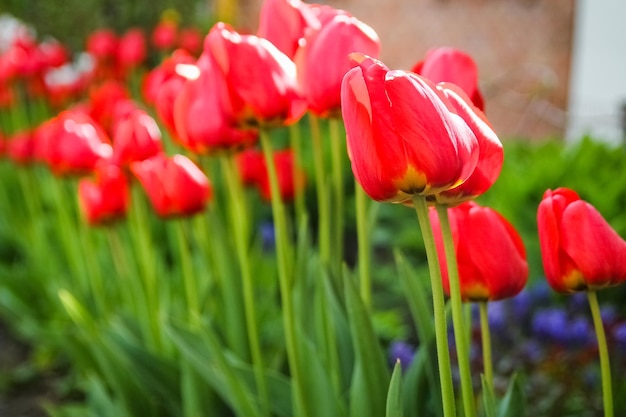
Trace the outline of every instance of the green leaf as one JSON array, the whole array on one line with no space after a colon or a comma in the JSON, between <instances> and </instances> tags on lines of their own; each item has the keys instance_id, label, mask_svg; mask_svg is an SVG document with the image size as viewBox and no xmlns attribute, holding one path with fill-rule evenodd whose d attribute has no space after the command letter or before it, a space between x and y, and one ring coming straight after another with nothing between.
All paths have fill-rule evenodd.
<instances>
[{"instance_id":1,"label":"green leaf","mask_svg":"<svg viewBox=\"0 0 626 417\"><path fill-rule=\"evenodd\" d=\"M509 384L506 394L499 404L497 416L500 417L523 417L527 416L526 403L523 388L518 374L514 374Z\"/></svg>"},{"instance_id":2,"label":"green leaf","mask_svg":"<svg viewBox=\"0 0 626 417\"><path fill-rule=\"evenodd\" d=\"M401 389L402 375L402 367L399 359L397 360L393 370L387 396L386 413L386 417L403 417Z\"/></svg>"},{"instance_id":3,"label":"green leaf","mask_svg":"<svg viewBox=\"0 0 626 417\"><path fill-rule=\"evenodd\" d=\"M223 348L211 334L211 329L206 330L200 335L194 334L180 326L168 323L165 328L166 332L187 360L196 367L199 373L238 415L253 416L259 417L260 409L251 392L245 385L239 376L236 370L229 362L223 352Z\"/></svg>"},{"instance_id":4,"label":"green leaf","mask_svg":"<svg viewBox=\"0 0 626 417\"><path fill-rule=\"evenodd\" d=\"M399 250L395 250L394 254L398 270L400 281L405 291L406 297L420 342L420 348L414 360L420 367L420 373L413 375L411 368L405 379L410 380L405 385L414 384L420 388L421 400L433 403L437 414L442 416L442 403L439 380L434 327L433 313L431 297L426 285L420 280L418 275ZM426 376L427 381L421 380L412 381L418 377ZM423 406L419 401L416 406ZM413 395L417 391L413 390ZM409 398L414 398L409 394Z\"/></svg>"},{"instance_id":5,"label":"green leaf","mask_svg":"<svg viewBox=\"0 0 626 417\"><path fill-rule=\"evenodd\" d=\"M351 415L361 417L379 417L385 414L385 394L389 379L389 374L379 340L375 335L369 310L363 304L348 271L344 271L344 285L349 322L355 350L356 364L350 398L351 410Z\"/></svg>"},{"instance_id":6,"label":"green leaf","mask_svg":"<svg viewBox=\"0 0 626 417\"><path fill-rule=\"evenodd\" d=\"M443 415L441 396L439 385L436 362L430 359L436 357L435 352L436 347L434 338L427 343L422 343L420 347L417 351L411 364L405 373L402 386L404 412L407 417L419 417L433 415L440 417ZM430 382L432 377L434 382Z\"/></svg>"}]
</instances>

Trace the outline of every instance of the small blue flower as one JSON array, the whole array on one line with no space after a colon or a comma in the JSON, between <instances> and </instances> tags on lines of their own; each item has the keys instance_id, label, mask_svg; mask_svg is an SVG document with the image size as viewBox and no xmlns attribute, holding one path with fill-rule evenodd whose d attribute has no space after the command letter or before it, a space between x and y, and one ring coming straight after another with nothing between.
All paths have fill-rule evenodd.
<instances>
[{"instance_id":1,"label":"small blue flower","mask_svg":"<svg viewBox=\"0 0 626 417\"><path fill-rule=\"evenodd\" d=\"M594 342L595 338L595 334L591 323L587 317L579 316L573 319L569 322L567 327L568 335L567 339L568 343L577 347L584 347Z\"/></svg>"},{"instance_id":2,"label":"small blue flower","mask_svg":"<svg viewBox=\"0 0 626 417\"><path fill-rule=\"evenodd\" d=\"M392 365L399 359L403 370L406 370L411 364L415 355L415 348L411 345L405 342L401 341L395 341L390 344L389 350L389 358Z\"/></svg>"},{"instance_id":3,"label":"small blue flower","mask_svg":"<svg viewBox=\"0 0 626 417\"><path fill-rule=\"evenodd\" d=\"M532 322L532 330L535 334L538 337L561 343L566 343L568 339L568 321L566 312L564 310L557 308L548 308L550 309L539 310L534 316Z\"/></svg>"},{"instance_id":4,"label":"small blue flower","mask_svg":"<svg viewBox=\"0 0 626 417\"><path fill-rule=\"evenodd\" d=\"M626 350L626 322L624 322L617 325L613 328L612 335L619 349L623 351Z\"/></svg>"},{"instance_id":5,"label":"small blue flower","mask_svg":"<svg viewBox=\"0 0 626 417\"><path fill-rule=\"evenodd\" d=\"M258 230L260 234L261 242L263 250L268 251L273 250L275 246L275 239L274 224L269 221L259 223Z\"/></svg>"}]
</instances>

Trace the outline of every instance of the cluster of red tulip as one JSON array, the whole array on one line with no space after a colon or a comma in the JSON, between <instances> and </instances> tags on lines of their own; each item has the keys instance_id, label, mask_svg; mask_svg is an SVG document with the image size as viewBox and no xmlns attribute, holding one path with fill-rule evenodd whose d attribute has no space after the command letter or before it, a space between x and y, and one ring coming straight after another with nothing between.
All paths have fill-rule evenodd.
<instances>
[{"instance_id":1,"label":"cluster of red tulip","mask_svg":"<svg viewBox=\"0 0 626 417\"><path fill-rule=\"evenodd\" d=\"M13 122L0 141L5 154L18 165L45 164L56 176L83 176L77 187L81 209L89 224L98 225L125 217L130 205L131 176L137 179L159 217L188 216L204 211L214 192L200 160L214 156L232 158L242 184L258 188L263 199L273 202L277 234L281 233L279 200L295 200L306 184L295 149L271 150L262 139L272 128L295 125L308 111L311 117L334 120L341 116L345 125L347 150L354 176L362 190L375 201L398 203L416 208L429 255L436 326L446 329L441 288L450 296L461 371L465 416L476 415L463 351L463 318L460 301L485 303L517 295L527 283L528 269L524 244L513 226L496 211L473 202L496 182L504 161L502 145L484 113L484 100L479 90L476 65L469 55L451 48L432 49L411 71L390 69L378 59L381 44L374 30L344 10L292 0L265 0L257 34L241 34L224 22L213 25L203 42L195 30L178 31L175 21L164 19L152 34L152 44L168 55L141 80L141 98L128 90L129 75L146 63L146 40L142 32L132 28L119 38L110 30L95 31L85 46L93 61L92 68L66 83L51 83L56 70L68 62L68 52L57 42L38 43L28 32L19 33L0 55L0 105ZM626 243L591 205L581 200L573 190L546 191L538 210L538 225L546 277L551 286L558 292L593 291L626 281ZM448 396L452 388L445 334L436 333L445 416L454 416L454 401ZM64 109L52 117L15 115L24 95ZM293 338L290 319L285 317L286 338ZM161 141L161 125L173 143ZM179 153L166 154L169 145L180 147ZM298 362L288 349L291 368ZM341 209L340 197L335 197L334 208ZM612 405L604 398L607 416ZM256 148L260 136L264 153ZM282 293L283 303L288 303L288 293ZM321 204L319 216L329 208ZM611 388L603 378L605 392ZM327 191L318 189L318 199Z\"/></svg>"}]
</instances>

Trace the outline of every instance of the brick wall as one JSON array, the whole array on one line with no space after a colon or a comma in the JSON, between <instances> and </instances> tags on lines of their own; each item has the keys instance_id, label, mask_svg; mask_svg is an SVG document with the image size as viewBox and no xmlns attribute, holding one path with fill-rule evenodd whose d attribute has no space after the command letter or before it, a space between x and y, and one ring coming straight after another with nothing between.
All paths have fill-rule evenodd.
<instances>
[{"instance_id":1,"label":"brick wall","mask_svg":"<svg viewBox=\"0 0 626 417\"><path fill-rule=\"evenodd\" d=\"M376 30L382 41L382 60L391 68L409 68L422 57L428 48L436 46L454 46L471 54L478 63L481 87L485 96L487 115L501 137L518 137L536 139L551 136L562 136L565 128L574 7L574 0L333 0L324 3L347 10ZM251 29L255 27L261 0L247 0L241 7L241 26Z\"/></svg>"}]
</instances>

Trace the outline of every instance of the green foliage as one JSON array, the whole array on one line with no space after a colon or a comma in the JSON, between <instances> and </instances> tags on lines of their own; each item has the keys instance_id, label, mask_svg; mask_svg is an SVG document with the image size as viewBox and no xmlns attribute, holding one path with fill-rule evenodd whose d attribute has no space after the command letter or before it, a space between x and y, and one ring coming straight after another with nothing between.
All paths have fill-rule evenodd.
<instances>
[{"instance_id":1,"label":"green foliage","mask_svg":"<svg viewBox=\"0 0 626 417\"><path fill-rule=\"evenodd\" d=\"M85 40L90 33L99 28L110 28L118 33L122 33L129 28L134 27L142 28L148 35L159 20L161 13L168 9L176 10L180 16L180 26L193 25L208 29L211 23L209 6L210 2L198 0L137 0L129 1L107 0L65 0L61 2L53 0L3 0L0 12L10 14L35 27L39 34L54 37L68 46L74 51L84 50Z\"/></svg>"}]
</instances>

